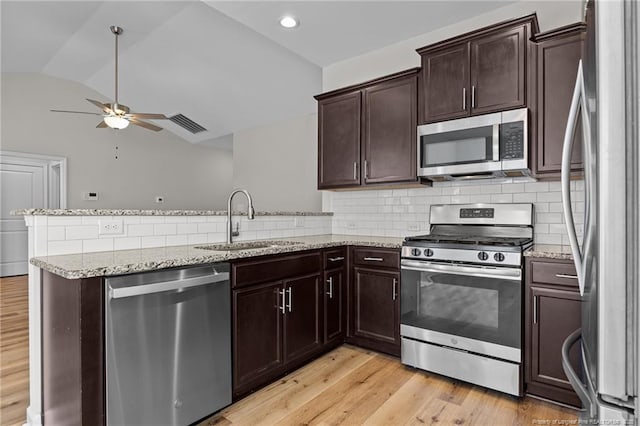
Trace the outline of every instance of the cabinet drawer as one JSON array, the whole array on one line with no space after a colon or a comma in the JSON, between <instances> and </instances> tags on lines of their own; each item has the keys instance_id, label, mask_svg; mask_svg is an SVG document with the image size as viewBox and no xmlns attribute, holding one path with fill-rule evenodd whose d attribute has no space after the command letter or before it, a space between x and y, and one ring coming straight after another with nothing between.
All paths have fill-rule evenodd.
<instances>
[{"instance_id":1,"label":"cabinet drawer","mask_svg":"<svg viewBox=\"0 0 640 426\"><path fill-rule=\"evenodd\" d=\"M233 280L233 287L236 288L271 281L276 281L291 277L317 273L321 270L322 262L320 251L316 251L292 255L288 255L272 257L265 259L256 258L248 261L243 261L232 264Z\"/></svg>"},{"instance_id":2,"label":"cabinet drawer","mask_svg":"<svg viewBox=\"0 0 640 426\"><path fill-rule=\"evenodd\" d=\"M533 260L530 264L531 283L550 284L555 284L574 287L578 287L578 282L575 268L572 260L561 262L553 262Z\"/></svg>"},{"instance_id":3,"label":"cabinet drawer","mask_svg":"<svg viewBox=\"0 0 640 426\"><path fill-rule=\"evenodd\" d=\"M362 248L353 248L353 264L357 265L373 267L399 268L400 260L400 251L392 249Z\"/></svg>"},{"instance_id":4,"label":"cabinet drawer","mask_svg":"<svg viewBox=\"0 0 640 426\"><path fill-rule=\"evenodd\" d=\"M323 255L324 259L324 269L335 269L343 267L347 262L347 251L345 247L341 247L341 248L329 250L324 251Z\"/></svg>"}]
</instances>

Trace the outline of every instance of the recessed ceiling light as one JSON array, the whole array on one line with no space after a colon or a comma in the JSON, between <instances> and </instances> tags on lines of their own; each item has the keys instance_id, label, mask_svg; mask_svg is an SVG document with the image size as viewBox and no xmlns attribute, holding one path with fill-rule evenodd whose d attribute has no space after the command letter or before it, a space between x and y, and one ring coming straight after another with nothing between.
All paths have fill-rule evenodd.
<instances>
[{"instance_id":1,"label":"recessed ceiling light","mask_svg":"<svg viewBox=\"0 0 640 426\"><path fill-rule=\"evenodd\" d=\"M297 19L289 15L287 15L280 18L280 25L285 28L293 28L298 27L299 23Z\"/></svg>"}]
</instances>

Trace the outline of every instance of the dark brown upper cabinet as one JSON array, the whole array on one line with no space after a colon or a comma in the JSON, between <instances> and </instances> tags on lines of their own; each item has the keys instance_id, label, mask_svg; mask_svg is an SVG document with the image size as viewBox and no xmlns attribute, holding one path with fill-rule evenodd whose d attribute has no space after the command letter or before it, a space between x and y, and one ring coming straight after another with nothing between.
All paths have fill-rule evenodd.
<instances>
[{"instance_id":1,"label":"dark brown upper cabinet","mask_svg":"<svg viewBox=\"0 0 640 426\"><path fill-rule=\"evenodd\" d=\"M581 22L537 35L533 38L536 44L535 50L537 89L535 94L537 107L537 135L532 146L532 170L535 176L543 179L556 180L560 178L563 143L578 67L584 47L586 26ZM583 171L581 122L578 122L574 137L571 166L572 173L580 175Z\"/></svg>"},{"instance_id":2,"label":"dark brown upper cabinet","mask_svg":"<svg viewBox=\"0 0 640 426\"><path fill-rule=\"evenodd\" d=\"M417 87L417 77L418 69L416 68L346 88L315 96L318 101L318 189L330 189L354 187L377 184L417 182L416 167Z\"/></svg>"},{"instance_id":3,"label":"dark brown upper cabinet","mask_svg":"<svg viewBox=\"0 0 640 426\"><path fill-rule=\"evenodd\" d=\"M318 188L330 188L360 185L360 173L359 166L360 162L361 98L361 93L357 91L323 99L318 102Z\"/></svg>"},{"instance_id":4,"label":"dark brown upper cabinet","mask_svg":"<svg viewBox=\"0 0 640 426\"><path fill-rule=\"evenodd\" d=\"M501 23L428 46L417 50L422 59L422 69L420 77L420 123L435 122L527 106L526 93L527 85L530 74L527 65L531 35L539 30L536 14Z\"/></svg>"}]
</instances>

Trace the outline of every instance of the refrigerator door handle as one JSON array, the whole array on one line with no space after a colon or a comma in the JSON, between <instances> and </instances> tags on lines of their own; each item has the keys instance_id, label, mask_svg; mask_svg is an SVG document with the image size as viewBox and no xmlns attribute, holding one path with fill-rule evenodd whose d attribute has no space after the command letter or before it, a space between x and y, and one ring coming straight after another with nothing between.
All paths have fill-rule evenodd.
<instances>
[{"instance_id":1,"label":"refrigerator door handle","mask_svg":"<svg viewBox=\"0 0 640 426\"><path fill-rule=\"evenodd\" d=\"M562 355L562 364L563 370L569 381L579 398L583 406L582 412L588 410L589 412L593 411L595 407L591 399L587 388L573 368L570 363L569 352L572 346L580 340L581 340L581 327L567 337L563 343L561 351ZM593 413L590 418L594 418Z\"/></svg>"},{"instance_id":2,"label":"refrigerator door handle","mask_svg":"<svg viewBox=\"0 0 640 426\"><path fill-rule=\"evenodd\" d=\"M584 89L582 65L582 61L580 61L578 67L576 81L563 142L561 174L561 181L563 212L568 235L575 266L578 277L579 287L581 296L584 295L584 281L582 263L583 259L577 239L576 230L573 218L573 213L571 204L570 185L571 160L575 128L581 107L581 102L584 98Z\"/></svg>"}]
</instances>

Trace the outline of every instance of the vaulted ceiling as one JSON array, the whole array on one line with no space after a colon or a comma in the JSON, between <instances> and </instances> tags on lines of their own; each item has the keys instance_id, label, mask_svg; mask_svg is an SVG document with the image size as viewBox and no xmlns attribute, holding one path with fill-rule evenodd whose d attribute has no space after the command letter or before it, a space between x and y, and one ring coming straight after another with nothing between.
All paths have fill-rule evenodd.
<instances>
[{"instance_id":1,"label":"vaulted ceiling","mask_svg":"<svg viewBox=\"0 0 640 426\"><path fill-rule=\"evenodd\" d=\"M1 72L36 72L80 82L104 95L101 101L110 102L114 95L114 37L108 29L111 24L125 28L120 40L120 101L136 111L170 114L182 113L208 130L194 135L167 120L156 123L193 143L215 144L229 140L229 135L238 131L280 121L316 111L313 95L321 92L322 67L422 34L505 5L505 1L241 1L4 1L0 2L1 12ZM300 21L299 27L288 30L280 27L277 20L285 14L294 14ZM53 109L95 110L83 98L73 105L49 105ZM95 117L74 115L77 125L95 126Z\"/></svg>"}]
</instances>

